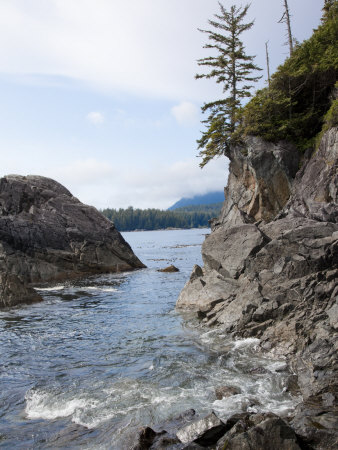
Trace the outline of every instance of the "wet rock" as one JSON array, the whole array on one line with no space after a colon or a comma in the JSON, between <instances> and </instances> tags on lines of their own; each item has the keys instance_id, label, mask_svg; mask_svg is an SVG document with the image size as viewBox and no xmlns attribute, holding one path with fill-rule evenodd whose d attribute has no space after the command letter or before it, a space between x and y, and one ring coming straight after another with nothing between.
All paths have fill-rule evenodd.
<instances>
[{"instance_id":1,"label":"wet rock","mask_svg":"<svg viewBox=\"0 0 338 450\"><path fill-rule=\"evenodd\" d=\"M157 434L154 430L149 427L144 427L139 431L137 439L137 443L133 448L133 450L148 450L152 445L154 441Z\"/></svg>"},{"instance_id":2,"label":"wet rock","mask_svg":"<svg viewBox=\"0 0 338 450\"><path fill-rule=\"evenodd\" d=\"M295 431L302 439L306 443L311 447L317 449L336 449L338 441L337 435L338 433L338 405L336 395L337 390L333 386L331 391L311 396L297 406L295 414L291 424Z\"/></svg>"},{"instance_id":3,"label":"wet rock","mask_svg":"<svg viewBox=\"0 0 338 450\"><path fill-rule=\"evenodd\" d=\"M158 272L162 272L169 273L179 272L179 269L173 265L171 265L167 267L162 269L158 269Z\"/></svg>"},{"instance_id":4,"label":"wet rock","mask_svg":"<svg viewBox=\"0 0 338 450\"><path fill-rule=\"evenodd\" d=\"M43 282L65 280L90 274L121 271L144 267L112 223L93 207L83 204L64 187L55 181L45 177L10 175L0 179L0 273L18 277L26 292L25 296L23 290L14 286L10 292L7 283L7 291L3 289L0 301L0 306L8 306L38 299L38 294L34 296L29 286Z\"/></svg>"},{"instance_id":5,"label":"wet rock","mask_svg":"<svg viewBox=\"0 0 338 450\"><path fill-rule=\"evenodd\" d=\"M298 382L298 376L296 375L290 375L287 379L285 388L288 393L289 391L292 395L296 396L300 395L300 390Z\"/></svg>"},{"instance_id":6,"label":"wet rock","mask_svg":"<svg viewBox=\"0 0 338 450\"><path fill-rule=\"evenodd\" d=\"M218 388L217 386L215 390L216 398L219 400L235 395L237 395L241 393L241 391L239 388L232 386L219 386Z\"/></svg>"},{"instance_id":7,"label":"wet rock","mask_svg":"<svg viewBox=\"0 0 338 450\"><path fill-rule=\"evenodd\" d=\"M251 450L255 449L274 450L300 450L297 437L292 428L288 425L279 417L267 417L263 415L257 415L258 417L252 416L246 421L239 421L217 442L216 449L220 450L225 448L231 450Z\"/></svg>"},{"instance_id":8,"label":"wet rock","mask_svg":"<svg viewBox=\"0 0 338 450\"><path fill-rule=\"evenodd\" d=\"M261 366L260 367L256 367L249 370L248 373L252 375L258 375L272 373L269 370Z\"/></svg>"},{"instance_id":9,"label":"wet rock","mask_svg":"<svg viewBox=\"0 0 338 450\"><path fill-rule=\"evenodd\" d=\"M19 303L25 303L25 304L37 302L42 301L41 296L32 288L26 284L21 281L16 275L4 272L6 273L0 273L0 306L4 307L11 306L15 305Z\"/></svg>"},{"instance_id":10,"label":"wet rock","mask_svg":"<svg viewBox=\"0 0 338 450\"><path fill-rule=\"evenodd\" d=\"M194 443L206 447L206 446L215 444L219 438L223 435L226 430L225 424L213 413L203 418L193 422L187 425L183 428L178 431L177 434L178 439L183 443Z\"/></svg>"}]
</instances>

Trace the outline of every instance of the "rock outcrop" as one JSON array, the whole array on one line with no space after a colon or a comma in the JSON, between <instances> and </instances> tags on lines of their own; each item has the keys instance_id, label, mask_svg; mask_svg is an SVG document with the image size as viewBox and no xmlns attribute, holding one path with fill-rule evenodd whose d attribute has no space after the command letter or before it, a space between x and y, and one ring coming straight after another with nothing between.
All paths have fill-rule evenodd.
<instances>
[{"instance_id":1,"label":"rock outcrop","mask_svg":"<svg viewBox=\"0 0 338 450\"><path fill-rule=\"evenodd\" d=\"M202 248L204 267L195 266L190 279L179 296L176 308L193 310L207 326L219 325L230 335L245 337L254 336L260 339L262 350L287 358L291 369L298 377L298 384L304 400L297 409L292 425L295 431L314 448L334 448L337 443L337 405L338 251L338 130L334 128L324 134L318 150L306 161L298 172L299 159L297 150L285 143L275 145L264 142L258 138L249 138L245 146L233 148L230 152L230 171L225 202L220 218L212 222L212 234L206 238Z\"/></svg>"},{"instance_id":2,"label":"rock outcrop","mask_svg":"<svg viewBox=\"0 0 338 450\"><path fill-rule=\"evenodd\" d=\"M42 282L63 280L96 273L122 271L145 267L136 256L112 223L94 208L83 204L64 187L55 181L44 177L11 175L0 178L0 307L35 301L41 299L31 286Z\"/></svg>"}]
</instances>

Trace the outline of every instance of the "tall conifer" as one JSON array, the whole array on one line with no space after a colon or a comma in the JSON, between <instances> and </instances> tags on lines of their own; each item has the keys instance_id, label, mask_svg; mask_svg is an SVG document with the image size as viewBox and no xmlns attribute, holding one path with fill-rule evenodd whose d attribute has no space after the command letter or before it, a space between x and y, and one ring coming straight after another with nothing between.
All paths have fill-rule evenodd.
<instances>
[{"instance_id":1,"label":"tall conifer","mask_svg":"<svg viewBox=\"0 0 338 450\"><path fill-rule=\"evenodd\" d=\"M213 30L199 30L208 36L208 43L203 47L217 52L215 56L211 56L198 60L198 65L211 68L207 74L197 74L195 79L204 78L214 78L223 88L223 93L229 93L227 97L216 101L204 104L202 108L202 113L209 112L209 117L203 121L207 127L198 141L199 154L203 159L200 165L202 167L216 156L226 154L228 148L238 124L238 114L243 98L250 97L250 92L252 88L252 83L257 81L260 77L252 76L252 72L261 69L254 64L254 56L246 55L243 43L240 39L241 34L253 26L253 22L243 24L249 5L242 7L231 6L229 11L219 2L221 13L215 15L216 20L209 20L209 25L213 26Z\"/></svg>"}]
</instances>

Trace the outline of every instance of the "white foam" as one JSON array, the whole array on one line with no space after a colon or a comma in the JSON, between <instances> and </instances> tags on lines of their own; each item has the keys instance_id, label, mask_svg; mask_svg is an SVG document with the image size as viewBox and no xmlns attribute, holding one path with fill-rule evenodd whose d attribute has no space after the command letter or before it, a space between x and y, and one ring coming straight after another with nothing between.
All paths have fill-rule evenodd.
<instances>
[{"instance_id":1,"label":"white foam","mask_svg":"<svg viewBox=\"0 0 338 450\"><path fill-rule=\"evenodd\" d=\"M84 399L76 398L68 400L55 398L54 394L33 390L32 391L28 391L25 397L26 402L25 413L29 419L36 419L40 418L50 420L62 417L67 417L72 415L80 408L85 408L88 402Z\"/></svg>"},{"instance_id":2,"label":"white foam","mask_svg":"<svg viewBox=\"0 0 338 450\"><path fill-rule=\"evenodd\" d=\"M90 290L94 290L104 292L117 292L118 290L118 289L110 287L103 288L95 286L90 286L86 288L86 289Z\"/></svg>"},{"instance_id":3,"label":"white foam","mask_svg":"<svg viewBox=\"0 0 338 450\"><path fill-rule=\"evenodd\" d=\"M62 290L66 287L62 285L61 286L57 286L44 288L39 288L35 287L34 289L37 291L57 291Z\"/></svg>"},{"instance_id":4,"label":"white foam","mask_svg":"<svg viewBox=\"0 0 338 450\"><path fill-rule=\"evenodd\" d=\"M254 347L258 345L260 341L259 339L255 338L248 338L244 339L239 339L234 342L234 349L253 346Z\"/></svg>"}]
</instances>

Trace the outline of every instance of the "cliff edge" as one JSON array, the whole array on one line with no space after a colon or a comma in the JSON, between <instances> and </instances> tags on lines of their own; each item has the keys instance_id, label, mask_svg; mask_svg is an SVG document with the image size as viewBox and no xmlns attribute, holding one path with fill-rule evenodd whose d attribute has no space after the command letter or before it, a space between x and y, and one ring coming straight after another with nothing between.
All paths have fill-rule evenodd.
<instances>
[{"instance_id":1,"label":"cliff edge","mask_svg":"<svg viewBox=\"0 0 338 450\"><path fill-rule=\"evenodd\" d=\"M0 307L42 300L31 286L42 282L63 280L96 273L122 271L145 267L135 255L129 245L115 228L113 223L107 219L93 207L83 204L64 187L54 180L39 176L29 176L9 175L0 179Z\"/></svg>"},{"instance_id":2,"label":"cliff edge","mask_svg":"<svg viewBox=\"0 0 338 450\"><path fill-rule=\"evenodd\" d=\"M204 267L195 266L190 278L177 300L177 309L194 311L205 325L218 326L234 336L259 338L261 348L272 355L286 357L292 370L298 377L298 385L304 401L297 407L292 423L294 430L312 448L336 448L338 432L337 421L338 410L337 406L338 252L338 128L332 128L323 135L318 150L299 167L299 153L292 145L285 142L273 144L256 137L248 137L244 145L230 149L230 172L222 214L212 222L212 232L206 239L202 247Z\"/></svg>"}]
</instances>

